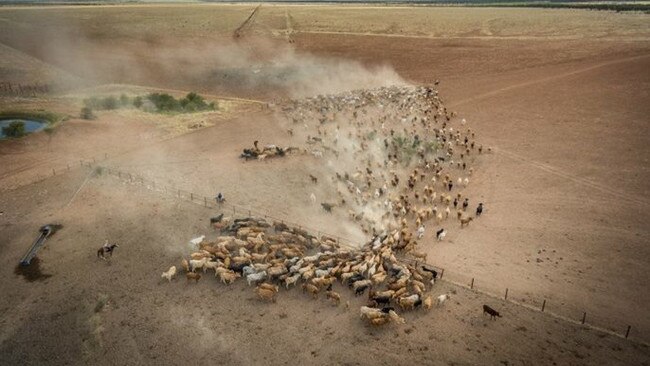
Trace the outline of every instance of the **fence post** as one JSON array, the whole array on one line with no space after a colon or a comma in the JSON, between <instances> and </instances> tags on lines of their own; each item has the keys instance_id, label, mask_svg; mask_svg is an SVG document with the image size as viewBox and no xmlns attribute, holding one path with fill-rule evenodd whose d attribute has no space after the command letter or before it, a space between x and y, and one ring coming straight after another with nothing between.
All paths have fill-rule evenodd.
<instances>
[{"instance_id":1,"label":"fence post","mask_svg":"<svg viewBox=\"0 0 650 366\"><path fill-rule=\"evenodd\" d=\"M471 284L470 288L473 289L474 283L474 278L472 278L471 283Z\"/></svg>"},{"instance_id":2,"label":"fence post","mask_svg":"<svg viewBox=\"0 0 650 366\"><path fill-rule=\"evenodd\" d=\"M546 303L546 299L544 299L543 302L542 306L541 311L544 312Z\"/></svg>"},{"instance_id":3,"label":"fence post","mask_svg":"<svg viewBox=\"0 0 650 366\"><path fill-rule=\"evenodd\" d=\"M583 312L582 323L583 324L585 324L586 316L586 312Z\"/></svg>"},{"instance_id":4,"label":"fence post","mask_svg":"<svg viewBox=\"0 0 650 366\"><path fill-rule=\"evenodd\" d=\"M507 300L508 294L508 288L506 288L504 300Z\"/></svg>"},{"instance_id":5,"label":"fence post","mask_svg":"<svg viewBox=\"0 0 650 366\"><path fill-rule=\"evenodd\" d=\"M441 280L443 277L444 273L444 269L445 268L441 269L440 278Z\"/></svg>"},{"instance_id":6,"label":"fence post","mask_svg":"<svg viewBox=\"0 0 650 366\"><path fill-rule=\"evenodd\" d=\"M53 176L56 175L55 170L56 169L52 168Z\"/></svg>"},{"instance_id":7,"label":"fence post","mask_svg":"<svg viewBox=\"0 0 650 366\"><path fill-rule=\"evenodd\" d=\"M631 329L631 325L628 325L627 330L625 336L626 340L628 337Z\"/></svg>"},{"instance_id":8,"label":"fence post","mask_svg":"<svg viewBox=\"0 0 650 366\"><path fill-rule=\"evenodd\" d=\"M204 197L204 206L207 207L207 197Z\"/></svg>"}]
</instances>

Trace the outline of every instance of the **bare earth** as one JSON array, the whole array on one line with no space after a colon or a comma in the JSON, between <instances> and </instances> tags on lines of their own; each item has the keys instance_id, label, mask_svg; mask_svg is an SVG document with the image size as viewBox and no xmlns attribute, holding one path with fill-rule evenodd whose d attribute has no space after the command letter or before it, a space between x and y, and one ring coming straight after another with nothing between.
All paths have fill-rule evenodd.
<instances>
[{"instance_id":1,"label":"bare earth","mask_svg":"<svg viewBox=\"0 0 650 366\"><path fill-rule=\"evenodd\" d=\"M254 5L149 6L0 8L0 81L50 83L56 94L37 98L0 97L0 110L47 109L74 116L57 127L51 136L39 133L17 141L0 141L0 277L0 359L13 364L290 364L586 364L650 364L649 270L650 159L650 33L648 15L562 10L263 5L235 41L231 35L252 12ZM430 229L423 242L431 263L445 269L445 279L466 285L474 278L476 289L501 296L508 287L509 299L537 308L545 298L547 311L578 322L586 311L588 323L620 335L632 326L629 340L442 281L433 287L434 296L454 290L450 301L428 313L407 313L405 326L374 329L359 321L357 308L365 302L340 288L351 308L330 306L323 298L314 302L297 290L281 291L277 304L260 303L244 282L224 287L208 276L195 285L180 278L170 284L160 282L160 273L188 253L187 240L199 234L213 234L206 220L215 212L78 167L79 160L92 161L208 197L222 189L230 202L360 242L364 239L347 225L344 210L330 215L308 204L313 187L303 178L309 173L320 174L312 157L244 163L236 156L254 140L283 146L293 143L284 124L258 101L281 104L283 99L401 82L426 85L437 79L445 104L459 113L494 152L481 159L467 191L473 201L486 203L486 214L464 230L450 222L446 240L437 244ZM226 110L187 116L165 116L127 110L100 113L95 122L75 118L85 95L166 89L181 93L197 89L212 99L235 97L247 100L221 100ZM13 270L43 224L51 222L64 224L38 255L42 272L52 276L30 283ZM98 262L93 255L105 237L122 244L111 263ZM481 315L481 305L489 303L505 316L494 322ZM34 183L55 167L57 176ZM100 298L108 301L102 311L93 311ZM204 126L195 132L188 127L199 122Z\"/></svg>"}]
</instances>

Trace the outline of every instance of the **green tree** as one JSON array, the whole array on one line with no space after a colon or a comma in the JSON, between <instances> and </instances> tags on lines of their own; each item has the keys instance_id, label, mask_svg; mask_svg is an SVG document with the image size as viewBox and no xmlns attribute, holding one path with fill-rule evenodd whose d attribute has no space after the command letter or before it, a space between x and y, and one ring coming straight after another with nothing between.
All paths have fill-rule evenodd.
<instances>
[{"instance_id":1,"label":"green tree","mask_svg":"<svg viewBox=\"0 0 650 366\"><path fill-rule=\"evenodd\" d=\"M13 121L7 126L2 127L2 131L5 136L17 138L25 135L25 126L24 122L20 121Z\"/></svg>"}]
</instances>

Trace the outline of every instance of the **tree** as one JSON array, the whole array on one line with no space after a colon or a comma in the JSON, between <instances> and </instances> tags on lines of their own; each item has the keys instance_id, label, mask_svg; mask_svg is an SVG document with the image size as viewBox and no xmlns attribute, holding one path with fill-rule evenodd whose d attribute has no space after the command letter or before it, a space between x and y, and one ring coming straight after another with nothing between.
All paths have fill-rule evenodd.
<instances>
[{"instance_id":1,"label":"tree","mask_svg":"<svg viewBox=\"0 0 650 366\"><path fill-rule=\"evenodd\" d=\"M17 138L25 135L25 126L24 122L20 121L13 121L7 126L2 127L2 131L5 136Z\"/></svg>"}]
</instances>

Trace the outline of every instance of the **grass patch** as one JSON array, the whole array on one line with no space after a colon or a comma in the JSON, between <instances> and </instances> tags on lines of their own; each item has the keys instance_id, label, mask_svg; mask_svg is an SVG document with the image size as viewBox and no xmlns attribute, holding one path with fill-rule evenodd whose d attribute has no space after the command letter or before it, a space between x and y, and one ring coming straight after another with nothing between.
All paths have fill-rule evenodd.
<instances>
[{"instance_id":1,"label":"grass patch","mask_svg":"<svg viewBox=\"0 0 650 366\"><path fill-rule=\"evenodd\" d=\"M67 116L56 113L43 110L30 111L24 110L8 110L4 111L0 111L0 119L10 119L38 121L45 124L43 129L48 135L50 139L54 131L54 127L61 122L67 120ZM2 133L9 138L19 138L34 132L26 131L24 121L15 121L2 128Z\"/></svg>"},{"instance_id":2,"label":"grass patch","mask_svg":"<svg viewBox=\"0 0 650 366\"><path fill-rule=\"evenodd\" d=\"M64 120L66 116L51 112L42 110L34 111L15 111L10 110L6 111L0 111L0 119L9 119L13 118L18 119L27 119L45 122L51 125L59 122Z\"/></svg>"},{"instance_id":3,"label":"grass patch","mask_svg":"<svg viewBox=\"0 0 650 366\"><path fill-rule=\"evenodd\" d=\"M106 305L108 301L108 296L104 294L101 294L94 307L94 312L97 313L101 312L104 308Z\"/></svg>"},{"instance_id":4,"label":"grass patch","mask_svg":"<svg viewBox=\"0 0 650 366\"><path fill-rule=\"evenodd\" d=\"M423 154L426 156L437 153L440 146L435 140L427 141L423 141L419 139L398 135L392 137L393 143L396 147L396 152L401 163L407 166L417 154Z\"/></svg>"}]
</instances>

